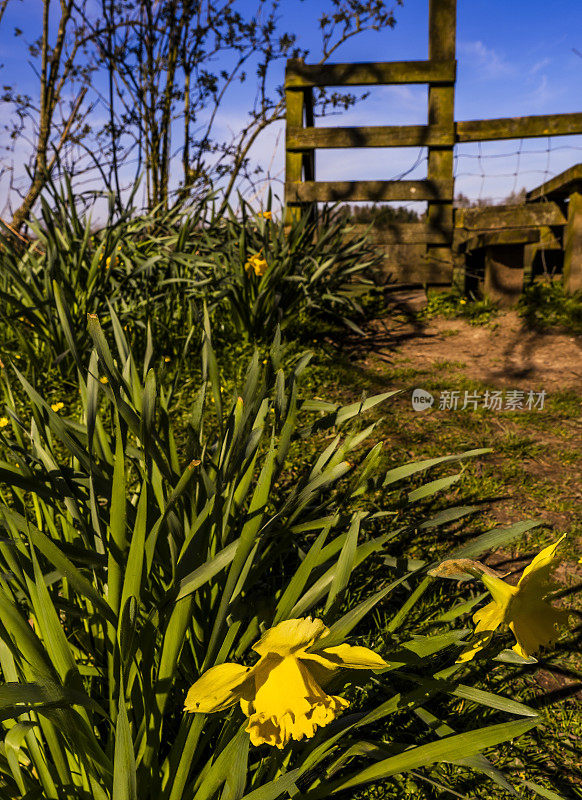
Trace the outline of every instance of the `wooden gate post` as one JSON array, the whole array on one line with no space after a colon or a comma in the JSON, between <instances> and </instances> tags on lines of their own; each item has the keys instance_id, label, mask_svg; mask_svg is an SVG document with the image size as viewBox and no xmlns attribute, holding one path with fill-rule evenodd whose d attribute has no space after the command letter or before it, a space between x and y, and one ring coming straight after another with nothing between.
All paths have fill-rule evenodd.
<instances>
[{"instance_id":1,"label":"wooden gate post","mask_svg":"<svg viewBox=\"0 0 582 800\"><path fill-rule=\"evenodd\" d=\"M570 294L582 289L582 191L572 191L569 196L568 211L568 223L565 231L564 242L563 281L565 292Z\"/></svg>"},{"instance_id":2,"label":"wooden gate post","mask_svg":"<svg viewBox=\"0 0 582 800\"><path fill-rule=\"evenodd\" d=\"M305 125L313 127L314 123L313 110L313 92L312 87L302 88L292 88L286 87L285 91L286 105L286 140L288 140L291 134L304 127L304 111L305 113ZM302 182L304 172L306 180L315 180L315 159L313 151L299 152L290 152L286 147L286 182ZM286 205L285 224L289 225L293 221L300 218L302 211L302 206L292 206ZM287 62L286 73L296 62L303 62L303 59L289 60Z\"/></svg>"},{"instance_id":3,"label":"wooden gate post","mask_svg":"<svg viewBox=\"0 0 582 800\"><path fill-rule=\"evenodd\" d=\"M455 132L454 108L455 85L454 81L435 85L430 83L428 93L428 124L450 131L450 144L443 146L429 146L427 178L436 187L439 183L448 187L445 197L436 202L428 202L427 216L428 224L443 232L450 245L446 246L427 246L430 269L442 275L443 266L450 270L452 281L453 263L452 245L453 237L453 194L454 190L453 163ZM429 60L449 60L455 63L456 45L456 0L429 0Z\"/></svg>"}]
</instances>

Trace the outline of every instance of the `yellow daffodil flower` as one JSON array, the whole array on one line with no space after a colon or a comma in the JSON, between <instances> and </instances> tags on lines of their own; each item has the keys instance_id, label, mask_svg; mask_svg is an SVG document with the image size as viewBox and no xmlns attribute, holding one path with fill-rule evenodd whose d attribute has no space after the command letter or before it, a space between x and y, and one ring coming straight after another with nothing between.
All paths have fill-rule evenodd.
<instances>
[{"instance_id":1,"label":"yellow daffodil flower","mask_svg":"<svg viewBox=\"0 0 582 800\"><path fill-rule=\"evenodd\" d=\"M340 667L355 669L379 669L388 665L381 657L368 648L343 644L308 653L308 649L318 641L329 634L329 630L321 620L309 617L284 621L267 631L253 647L261 658L252 668L232 663L225 663L210 668L191 687L185 700L185 710L189 712L208 713L222 711L239 702L243 712L249 719L246 729L254 746L264 743L282 749L291 739L300 740L305 736L311 739L317 728L331 723L349 704L344 698L326 694L316 679L316 673L327 675Z\"/></svg>"},{"instance_id":2,"label":"yellow daffodil flower","mask_svg":"<svg viewBox=\"0 0 582 800\"><path fill-rule=\"evenodd\" d=\"M51 409L55 412L57 412L64 408L64 403L60 401L51 404Z\"/></svg>"},{"instance_id":3,"label":"yellow daffodil flower","mask_svg":"<svg viewBox=\"0 0 582 800\"><path fill-rule=\"evenodd\" d=\"M570 610L554 608L546 597L554 589L549 577L556 564L556 549L565 537L563 535L558 541L542 550L525 569L517 585L513 586L507 583L493 571L478 562L465 560L444 562L430 574L452 577L455 570L471 574L482 581L493 597L493 601L476 612L473 617L477 639L458 657L457 662L465 662L470 660L489 643L495 631L502 625L508 625L517 640L512 649L523 658L529 658L542 647L551 644L558 636L557 626L566 624Z\"/></svg>"},{"instance_id":4,"label":"yellow daffodil flower","mask_svg":"<svg viewBox=\"0 0 582 800\"><path fill-rule=\"evenodd\" d=\"M4 417L0 417L0 428L3 428L9 425L9 420L7 417L3 416Z\"/></svg>"},{"instance_id":5,"label":"yellow daffodil flower","mask_svg":"<svg viewBox=\"0 0 582 800\"><path fill-rule=\"evenodd\" d=\"M111 267L116 268L120 261L116 253L111 256L107 256L105 268L110 269ZM121 245L118 245L117 250L121 250Z\"/></svg>"},{"instance_id":6,"label":"yellow daffodil flower","mask_svg":"<svg viewBox=\"0 0 582 800\"><path fill-rule=\"evenodd\" d=\"M267 261L263 258L262 258L260 253L252 255L249 259L245 264L244 268L248 275L253 270L256 275L260 276L264 275L268 268Z\"/></svg>"}]
</instances>

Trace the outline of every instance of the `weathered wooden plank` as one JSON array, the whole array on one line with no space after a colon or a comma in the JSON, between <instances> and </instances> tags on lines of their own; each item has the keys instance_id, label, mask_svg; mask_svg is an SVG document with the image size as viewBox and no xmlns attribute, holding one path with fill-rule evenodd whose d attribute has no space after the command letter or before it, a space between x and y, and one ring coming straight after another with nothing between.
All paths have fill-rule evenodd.
<instances>
[{"instance_id":1,"label":"weathered wooden plank","mask_svg":"<svg viewBox=\"0 0 582 800\"><path fill-rule=\"evenodd\" d=\"M482 230L502 228L512 228L558 226L566 225L566 218L557 204L553 202L525 205L493 206L478 208L460 208L455 210L455 227L470 230Z\"/></svg>"},{"instance_id":2,"label":"weathered wooden plank","mask_svg":"<svg viewBox=\"0 0 582 800\"><path fill-rule=\"evenodd\" d=\"M582 289L582 191L574 191L569 195L568 214L568 224L565 232L564 243L563 281L566 292L571 293Z\"/></svg>"},{"instance_id":3,"label":"weathered wooden plank","mask_svg":"<svg viewBox=\"0 0 582 800\"><path fill-rule=\"evenodd\" d=\"M378 268L377 274L380 281L389 280L391 285L395 287L412 286L450 286L452 277L452 270L448 264L431 260L427 257L427 248L425 244L388 244L378 247L385 258Z\"/></svg>"},{"instance_id":4,"label":"weathered wooden plank","mask_svg":"<svg viewBox=\"0 0 582 800\"><path fill-rule=\"evenodd\" d=\"M309 150L319 148L399 147L414 146L446 145L454 146L454 133L452 127L446 128L424 125L411 125L409 126L372 126L350 127L310 127L288 130L287 149L291 151L298 150Z\"/></svg>"},{"instance_id":5,"label":"weathered wooden plank","mask_svg":"<svg viewBox=\"0 0 582 800\"><path fill-rule=\"evenodd\" d=\"M429 57L431 61L442 60L454 62L456 46L456 0L429 0ZM454 109L455 87L454 83L435 85L430 83L428 94L428 125L448 129L451 140L454 137ZM451 275L453 271L453 256L451 247L453 240L453 201L445 204L428 203L427 220L432 227L448 231L449 240L448 247L439 247L429 246L427 255L437 263L450 265ZM433 184L453 183L453 145L450 141L443 146L429 146L428 156L427 177Z\"/></svg>"},{"instance_id":6,"label":"weathered wooden plank","mask_svg":"<svg viewBox=\"0 0 582 800\"><path fill-rule=\"evenodd\" d=\"M518 248L509 245L504 247L489 247L485 249L484 265L485 269L484 284L484 293L486 297L498 303L505 308L516 304L522 292L524 276L522 248Z\"/></svg>"},{"instance_id":7,"label":"weathered wooden plank","mask_svg":"<svg viewBox=\"0 0 582 800\"><path fill-rule=\"evenodd\" d=\"M386 201L439 200L452 202L453 192L453 186L452 181L439 184L426 180L402 180L384 181L363 180L359 181L307 181L302 183L285 181L285 203L353 201Z\"/></svg>"},{"instance_id":8,"label":"weathered wooden plank","mask_svg":"<svg viewBox=\"0 0 582 800\"><path fill-rule=\"evenodd\" d=\"M368 235L371 240L380 246L387 245L404 244L408 245L417 244L447 244L449 240L448 232L434 228L423 222L413 222L407 223L395 222L384 228L371 228ZM361 223L351 224L346 233L346 238L354 238L362 236L369 226Z\"/></svg>"},{"instance_id":9,"label":"weathered wooden plank","mask_svg":"<svg viewBox=\"0 0 582 800\"><path fill-rule=\"evenodd\" d=\"M304 92L290 92L286 91L286 138L290 126L296 129L303 126L304 100ZM303 154L291 152L286 147L285 176L287 182L299 182L302 180L303 164ZM292 220L298 219L301 212L297 209L287 208L285 221L290 224Z\"/></svg>"},{"instance_id":10,"label":"weathered wooden plank","mask_svg":"<svg viewBox=\"0 0 582 800\"><path fill-rule=\"evenodd\" d=\"M456 75L456 62L448 59L442 60L377 62L342 63L338 64L309 65L297 59L288 59L285 76L285 89L294 89L312 86L382 85L395 84L426 83L454 83Z\"/></svg>"},{"instance_id":11,"label":"weathered wooden plank","mask_svg":"<svg viewBox=\"0 0 582 800\"><path fill-rule=\"evenodd\" d=\"M578 134L582 134L582 113L574 113L480 120L464 121L456 122L455 126L457 143L506 139L511 139Z\"/></svg>"},{"instance_id":12,"label":"weathered wooden plank","mask_svg":"<svg viewBox=\"0 0 582 800\"><path fill-rule=\"evenodd\" d=\"M508 229L497 231L492 231L475 235L466 240L462 246L463 251L468 252L487 247L496 246L521 245L539 242L540 238L540 229L527 228L525 229Z\"/></svg>"},{"instance_id":13,"label":"weathered wooden plank","mask_svg":"<svg viewBox=\"0 0 582 800\"><path fill-rule=\"evenodd\" d=\"M530 191L526 195L526 202L541 200L546 198L557 199L562 199L568 197L572 191L582 187L582 162L575 165Z\"/></svg>"}]
</instances>

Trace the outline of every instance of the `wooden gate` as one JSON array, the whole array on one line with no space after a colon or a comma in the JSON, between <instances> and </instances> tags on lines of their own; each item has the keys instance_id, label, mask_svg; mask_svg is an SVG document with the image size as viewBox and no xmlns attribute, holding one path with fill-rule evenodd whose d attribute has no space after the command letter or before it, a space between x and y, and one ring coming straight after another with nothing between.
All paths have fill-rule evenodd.
<instances>
[{"instance_id":1,"label":"wooden gate","mask_svg":"<svg viewBox=\"0 0 582 800\"><path fill-rule=\"evenodd\" d=\"M429 59L425 61L309 65L298 59L288 59L285 80L286 104L286 165L285 198L288 223L306 205L322 202L346 202L427 201L426 221L418 223L394 223L386 230L374 232L378 244L386 248L407 247L415 251L411 262L397 278L400 283L446 285L452 283L456 243L475 234L475 229L464 228L466 216L453 210L454 186L454 145L458 143L575 134L582 134L582 113L563 114L455 122L454 109L455 78L456 0L429 0ZM428 125L344 127L314 127L313 88L329 86L361 86L428 83ZM315 149L321 148L408 147L425 146L429 149L427 176L424 180L316 181L315 176ZM528 210L527 219L539 213L541 228L549 212L538 204L539 211ZM555 210L563 218L564 208ZM582 252L579 268L582 275Z\"/></svg>"}]
</instances>

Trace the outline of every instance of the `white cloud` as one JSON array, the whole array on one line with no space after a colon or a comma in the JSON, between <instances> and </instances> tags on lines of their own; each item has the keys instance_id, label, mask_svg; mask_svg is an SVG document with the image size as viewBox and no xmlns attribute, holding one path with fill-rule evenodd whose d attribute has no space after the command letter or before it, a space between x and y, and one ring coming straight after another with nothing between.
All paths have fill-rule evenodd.
<instances>
[{"instance_id":1,"label":"white cloud","mask_svg":"<svg viewBox=\"0 0 582 800\"><path fill-rule=\"evenodd\" d=\"M551 59L546 57L545 57L533 65L530 70L530 74L534 74L538 72L542 69L547 66L551 63Z\"/></svg>"},{"instance_id":2,"label":"white cloud","mask_svg":"<svg viewBox=\"0 0 582 800\"><path fill-rule=\"evenodd\" d=\"M505 57L492 48L487 47L481 40L469 41L459 42L458 47L459 54L463 56L465 61L482 72L483 77L490 78L499 78L514 73L514 68L505 58Z\"/></svg>"}]
</instances>

